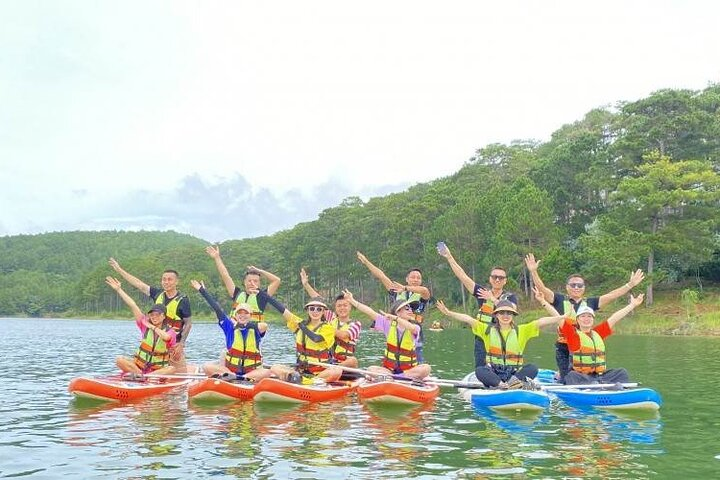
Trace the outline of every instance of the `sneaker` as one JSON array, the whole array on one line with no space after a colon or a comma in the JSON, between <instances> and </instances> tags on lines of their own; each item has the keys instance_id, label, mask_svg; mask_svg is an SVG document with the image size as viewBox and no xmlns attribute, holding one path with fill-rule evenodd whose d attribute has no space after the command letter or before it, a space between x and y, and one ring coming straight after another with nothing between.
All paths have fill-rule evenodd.
<instances>
[{"instance_id":1,"label":"sneaker","mask_svg":"<svg viewBox=\"0 0 720 480\"><path fill-rule=\"evenodd\" d=\"M230 382L236 380L237 380L237 378L236 374L227 372L224 373L223 372L220 378L225 381Z\"/></svg>"},{"instance_id":2,"label":"sneaker","mask_svg":"<svg viewBox=\"0 0 720 480\"><path fill-rule=\"evenodd\" d=\"M294 372L290 374L289 374L286 380L290 383L298 384L302 384L302 377L298 372Z\"/></svg>"},{"instance_id":3,"label":"sneaker","mask_svg":"<svg viewBox=\"0 0 720 480\"><path fill-rule=\"evenodd\" d=\"M505 382L501 381L497 386L496 388L502 390L507 390L508 388L508 384Z\"/></svg>"},{"instance_id":4,"label":"sneaker","mask_svg":"<svg viewBox=\"0 0 720 480\"><path fill-rule=\"evenodd\" d=\"M522 389L525 385L525 383L514 376L513 376L508 380L507 385L507 389Z\"/></svg>"}]
</instances>

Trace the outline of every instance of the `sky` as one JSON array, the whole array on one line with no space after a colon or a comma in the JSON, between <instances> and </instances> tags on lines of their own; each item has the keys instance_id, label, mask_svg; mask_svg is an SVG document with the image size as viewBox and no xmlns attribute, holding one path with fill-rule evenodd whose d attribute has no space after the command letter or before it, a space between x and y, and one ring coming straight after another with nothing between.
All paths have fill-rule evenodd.
<instances>
[{"instance_id":1,"label":"sky","mask_svg":"<svg viewBox=\"0 0 720 480\"><path fill-rule=\"evenodd\" d=\"M719 81L720 3L693 1L431 1L159 1L111 1L101 2L25 0L0 3L0 236L76 230L175 230L215 242L266 235L312 219L350 195L367 199L455 173L484 145L521 139L548 140L553 131L580 118L592 108L636 100L662 88L702 89Z\"/></svg>"}]
</instances>

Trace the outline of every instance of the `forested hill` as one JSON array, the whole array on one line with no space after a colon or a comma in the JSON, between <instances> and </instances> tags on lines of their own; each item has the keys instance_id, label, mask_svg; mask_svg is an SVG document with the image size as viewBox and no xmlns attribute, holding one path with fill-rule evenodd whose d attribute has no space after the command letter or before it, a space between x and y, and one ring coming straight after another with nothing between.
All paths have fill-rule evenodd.
<instances>
[{"instance_id":1,"label":"forested hill","mask_svg":"<svg viewBox=\"0 0 720 480\"><path fill-rule=\"evenodd\" d=\"M303 299L297 273L302 266L309 270L312 282L329 296L348 286L369 302L382 294L378 284L357 260L354 252L361 251L392 278L401 281L409 267L420 267L435 296L460 303L463 290L434 248L443 239L470 276L484 282L492 265L504 265L509 271L511 288L526 293L529 287L522 257L532 250L542 261L540 272L549 287L560 288L569 272L582 272L591 284L590 294L626 283L630 271L640 267L648 273L645 286L661 285L676 289L690 281L697 285L720 280L719 234L720 202L720 84L701 90L662 90L636 102L592 110L580 120L560 127L548 142L520 141L481 147L457 174L414 186L404 192L367 201L352 197L321 213L318 219L268 237L224 242L220 253L236 279L247 265L255 265L280 275L284 281L278 296L296 306ZM222 293L212 260L205 254L202 240L171 233L76 232L0 238L0 314L50 315L64 313L94 314L123 308L101 280L110 272L106 257L115 256L126 269L148 282L157 283L164 267L180 271L185 292L190 278L204 279L215 293Z\"/></svg>"}]
</instances>

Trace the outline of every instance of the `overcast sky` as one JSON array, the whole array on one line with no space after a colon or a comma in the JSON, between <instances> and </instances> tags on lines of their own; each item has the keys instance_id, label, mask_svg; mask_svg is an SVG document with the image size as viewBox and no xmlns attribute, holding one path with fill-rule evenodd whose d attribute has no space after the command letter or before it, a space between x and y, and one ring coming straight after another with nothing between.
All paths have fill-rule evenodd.
<instances>
[{"instance_id":1,"label":"overcast sky","mask_svg":"<svg viewBox=\"0 0 720 480\"><path fill-rule=\"evenodd\" d=\"M264 235L316 218L319 212L354 194L365 199L456 172L480 146L526 138L545 140L562 125L577 120L594 107L641 98L661 88L701 89L720 80L720 8L717 2L669 1L505 1L251 1L103 1L0 1L0 235L67 230L136 229L173 229L213 241Z\"/></svg>"}]
</instances>

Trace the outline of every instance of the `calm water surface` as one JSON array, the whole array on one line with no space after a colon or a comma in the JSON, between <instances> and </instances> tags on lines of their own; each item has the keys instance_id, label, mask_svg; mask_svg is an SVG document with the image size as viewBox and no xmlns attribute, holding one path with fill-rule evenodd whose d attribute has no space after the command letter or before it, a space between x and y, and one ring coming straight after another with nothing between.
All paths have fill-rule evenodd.
<instances>
[{"instance_id":1,"label":"calm water surface","mask_svg":"<svg viewBox=\"0 0 720 480\"><path fill-rule=\"evenodd\" d=\"M633 380L657 388L665 401L659 415L624 416L582 412L553 401L548 412L536 417L500 416L474 410L450 388L431 406L408 410L368 408L352 397L342 401L299 407L272 407L243 403L209 407L190 404L184 391L130 405L90 404L71 399L66 387L74 376L114 373L114 356L132 354L139 341L135 324L127 321L0 319L0 477L56 478L70 475L80 478L166 479L173 478L379 478L508 478L720 478L720 409L718 405L718 375L707 375L709 362L716 364L720 348L720 339L618 336L609 339L609 364L627 367ZM426 356L438 377L458 379L472 369L472 334L466 329L426 332ZM217 358L223 344L221 331L215 324L195 324L188 346L189 361L199 362ZM267 362L292 362L292 336L278 325L272 325L264 347ZM529 345L527 356L542 367L553 368L553 334L544 334ZM358 352L362 366L379 362L383 339L378 334L365 332Z\"/></svg>"}]
</instances>

